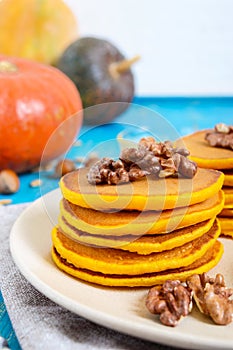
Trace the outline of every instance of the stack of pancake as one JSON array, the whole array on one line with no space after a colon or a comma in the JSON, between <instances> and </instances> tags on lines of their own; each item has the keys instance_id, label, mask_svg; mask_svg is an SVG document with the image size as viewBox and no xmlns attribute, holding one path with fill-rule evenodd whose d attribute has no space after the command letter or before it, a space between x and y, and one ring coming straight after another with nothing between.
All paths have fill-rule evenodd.
<instances>
[{"instance_id":1,"label":"stack of pancake","mask_svg":"<svg viewBox=\"0 0 233 350\"><path fill-rule=\"evenodd\" d=\"M222 190L224 191L225 197L225 201L224 208L218 216L221 227L221 234L225 236L233 237L233 150L219 147L214 147L209 145L205 139L205 135L210 130L201 130L190 135L186 136L182 139L182 143L184 142L186 146L190 152L190 158L195 161L198 165L200 167L208 169L216 169L224 173L225 176Z\"/></svg>"},{"instance_id":2,"label":"stack of pancake","mask_svg":"<svg viewBox=\"0 0 233 350\"><path fill-rule=\"evenodd\" d=\"M221 258L223 251L223 245L218 239L220 232L220 226L216 216L223 210L224 198L222 190L224 175L219 171L199 168L193 179L174 177L159 179L149 175L138 181L116 185L103 184L99 185L91 185L87 180L88 169L83 168L64 175L59 183L63 197L60 204L60 212L58 224L52 231L52 256L55 263L60 269L73 276L85 281L107 286L151 286L162 283L168 279L177 279L184 280L192 274L206 272L216 265Z\"/></svg>"}]
</instances>

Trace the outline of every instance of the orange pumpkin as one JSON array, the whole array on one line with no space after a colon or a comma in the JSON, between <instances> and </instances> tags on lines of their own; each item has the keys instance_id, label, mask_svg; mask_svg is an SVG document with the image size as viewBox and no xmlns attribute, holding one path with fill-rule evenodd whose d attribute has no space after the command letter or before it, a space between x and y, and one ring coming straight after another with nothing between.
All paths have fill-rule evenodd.
<instances>
[{"instance_id":1,"label":"orange pumpkin","mask_svg":"<svg viewBox=\"0 0 233 350\"><path fill-rule=\"evenodd\" d=\"M71 80L58 69L25 59L15 58L11 58L0 55L0 169L10 168L18 173L27 171L40 164L41 157L44 149L49 138L55 129L65 120L67 120L60 132L56 132L48 152L43 157L43 161L46 162L64 153L80 129L82 122L82 104L79 92ZM68 118L76 113L78 115L74 118Z\"/></svg>"},{"instance_id":2,"label":"orange pumpkin","mask_svg":"<svg viewBox=\"0 0 233 350\"><path fill-rule=\"evenodd\" d=\"M14 56L36 60L42 63L54 64L66 47L78 37L77 22L75 15L63 0L0 0L0 43L1 53L5 55Z\"/></svg>"}]
</instances>

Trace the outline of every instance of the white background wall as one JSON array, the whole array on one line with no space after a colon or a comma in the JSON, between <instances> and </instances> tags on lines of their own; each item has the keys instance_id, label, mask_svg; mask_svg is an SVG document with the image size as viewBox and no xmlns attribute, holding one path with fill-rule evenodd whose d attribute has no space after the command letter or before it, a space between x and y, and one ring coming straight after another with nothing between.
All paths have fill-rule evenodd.
<instances>
[{"instance_id":1,"label":"white background wall","mask_svg":"<svg viewBox=\"0 0 233 350\"><path fill-rule=\"evenodd\" d=\"M88 35L102 37L111 41L128 57L141 54L141 61L135 64L134 70L138 95L208 95L233 95L233 0L92 0L65 0L77 16L80 36Z\"/></svg>"}]
</instances>

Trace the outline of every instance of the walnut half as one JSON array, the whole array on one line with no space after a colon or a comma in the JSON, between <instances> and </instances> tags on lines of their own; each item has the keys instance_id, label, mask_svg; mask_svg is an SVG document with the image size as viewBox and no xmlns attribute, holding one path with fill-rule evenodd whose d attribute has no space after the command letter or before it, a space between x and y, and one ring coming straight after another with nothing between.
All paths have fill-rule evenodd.
<instances>
[{"instance_id":1,"label":"walnut half","mask_svg":"<svg viewBox=\"0 0 233 350\"><path fill-rule=\"evenodd\" d=\"M210 316L216 324L223 325L230 324L233 320L233 300L230 298L233 294L233 289L226 287L223 275L217 274L215 278L210 278L205 274L199 275L195 274L187 279L187 283L190 288L193 292L193 296L196 303L200 311L205 314Z\"/></svg>"},{"instance_id":2,"label":"walnut half","mask_svg":"<svg viewBox=\"0 0 233 350\"><path fill-rule=\"evenodd\" d=\"M181 318L188 315L191 311L192 307L192 295L191 291L188 287L184 285L178 280L168 280L162 285L153 287L149 290L146 301L146 305L149 311L154 314L160 314L160 321L165 325L175 327L178 323Z\"/></svg>"},{"instance_id":3,"label":"walnut half","mask_svg":"<svg viewBox=\"0 0 233 350\"><path fill-rule=\"evenodd\" d=\"M220 124L215 125L214 129L210 131L207 132L205 136L205 140L209 143L210 146L215 147L229 148L229 149L233 150L233 126L231 125L227 125L223 123L218 123Z\"/></svg>"}]
</instances>

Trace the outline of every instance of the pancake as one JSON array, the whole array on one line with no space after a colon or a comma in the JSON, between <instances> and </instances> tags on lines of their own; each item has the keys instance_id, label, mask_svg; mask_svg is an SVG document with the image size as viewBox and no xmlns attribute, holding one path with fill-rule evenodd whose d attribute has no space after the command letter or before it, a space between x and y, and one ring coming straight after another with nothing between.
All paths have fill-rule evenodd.
<instances>
[{"instance_id":1,"label":"pancake","mask_svg":"<svg viewBox=\"0 0 233 350\"><path fill-rule=\"evenodd\" d=\"M149 273L135 276L131 275L125 275L103 274L86 269L82 269L71 264L61 257L54 247L52 249L52 257L55 264L63 271L75 277L84 281L105 286L116 287L148 287L163 283L169 279L177 279L184 281L190 276L194 274L201 274L208 271L218 264L223 254L223 244L217 240L214 245L199 259L190 265L176 269L171 269L155 273Z\"/></svg>"},{"instance_id":2,"label":"pancake","mask_svg":"<svg viewBox=\"0 0 233 350\"><path fill-rule=\"evenodd\" d=\"M205 134L211 130L202 130L186 136L182 138L182 144L184 143L186 148L190 151L190 156L189 158L197 163L199 167L210 169L233 169L233 154L232 150L219 147L211 147L205 139ZM179 145L179 141L177 141L176 144Z\"/></svg>"},{"instance_id":3,"label":"pancake","mask_svg":"<svg viewBox=\"0 0 233 350\"><path fill-rule=\"evenodd\" d=\"M68 262L79 268L99 272L105 274L118 274L137 275L147 273L158 272L169 269L173 269L190 265L196 260L202 257L213 246L220 234L220 224L216 221L207 233L194 240L174 249L158 253L154 253L147 255L139 255L139 254L118 249L106 248L97 248L81 244L69 238L55 227L52 232L52 239L54 247L60 256Z\"/></svg>"},{"instance_id":4,"label":"pancake","mask_svg":"<svg viewBox=\"0 0 233 350\"><path fill-rule=\"evenodd\" d=\"M221 236L229 238L233 238L233 232L231 229L230 231L224 230L226 231L222 232Z\"/></svg>"},{"instance_id":5,"label":"pancake","mask_svg":"<svg viewBox=\"0 0 233 350\"><path fill-rule=\"evenodd\" d=\"M225 186L221 189L223 189L225 197L225 205L231 205L233 208L233 188L229 187L225 187Z\"/></svg>"},{"instance_id":6,"label":"pancake","mask_svg":"<svg viewBox=\"0 0 233 350\"><path fill-rule=\"evenodd\" d=\"M233 205L224 203L224 205L223 209L233 209Z\"/></svg>"},{"instance_id":7,"label":"pancake","mask_svg":"<svg viewBox=\"0 0 233 350\"><path fill-rule=\"evenodd\" d=\"M139 212L137 211L121 211L110 213L103 212L81 207L73 204L64 199L60 203L60 215L71 225L78 230L81 231L96 235L118 236L127 235L160 234L169 232L173 230L192 225L215 217L223 209L224 203L224 194L220 190L217 194L201 203L195 204L189 207L183 208L178 208L174 210L166 210L162 212L154 211Z\"/></svg>"},{"instance_id":8,"label":"pancake","mask_svg":"<svg viewBox=\"0 0 233 350\"><path fill-rule=\"evenodd\" d=\"M61 231L70 238L84 244L95 246L117 248L125 250L139 254L149 254L166 250L169 250L178 247L199 237L206 233L213 225L215 219L208 220L188 227L177 230L167 234L157 235L146 235L139 237L131 235L127 235L118 237L94 235L89 235L88 233L82 232L76 229L67 223L65 219L60 216L59 225L59 230Z\"/></svg>"},{"instance_id":9,"label":"pancake","mask_svg":"<svg viewBox=\"0 0 233 350\"><path fill-rule=\"evenodd\" d=\"M224 207L222 211L221 211L219 215L218 213L218 217L228 217L232 219L233 221L233 206L232 208L228 208Z\"/></svg>"},{"instance_id":10,"label":"pancake","mask_svg":"<svg viewBox=\"0 0 233 350\"><path fill-rule=\"evenodd\" d=\"M221 236L229 238L233 238L233 231L231 230L224 229L226 230L222 231Z\"/></svg>"},{"instance_id":11,"label":"pancake","mask_svg":"<svg viewBox=\"0 0 233 350\"><path fill-rule=\"evenodd\" d=\"M224 174L224 181L223 185L226 186L228 186L233 187L233 169L230 169L226 170L222 170L222 171ZM233 165L232 166L233 168Z\"/></svg>"},{"instance_id":12,"label":"pancake","mask_svg":"<svg viewBox=\"0 0 233 350\"><path fill-rule=\"evenodd\" d=\"M218 263L223 253L223 246L218 240L221 233L221 228L216 216L224 209L224 192L222 188L226 175L221 171L210 169L198 168L196 173L196 166L192 164L195 168L185 173L190 176L196 174L191 178L186 178L176 175L164 178L153 175L146 176L135 181L113 185L103 183L95 185L89 183L87 177L89 168L81 168L67 174L61 178L59 183L63 198L60 203L60 212L57 225L52 229L52 257L56 265L62 270L73 276L89 282L110 286L149 286L161 283L168 279L185 279L192 274L206 272ZM178 158L179 170L187 165L179 163L182 157ZM112 178L117 174L111 173ZM102 168L105 174L107 169ZM225 170L225 165L220 168Z\"/></svg>"},{"instance_id":13,"label":"pancake","mask_svg":"<svg viewBox=\"0 0 233 350\"><path fill-rule=\"evenodd\" d=\"M170 177L163 179L159 179L149 176L137 181L116 185L99 185L95 186L88 183L87 178L88 169L83 168L67 174L60 179L60 187L64 198L76 205L87 208L91 208L97 210L119 210L126 209L143 211L148 210L163 210L192 205L203 201L214 195L221 189L224 179L224 174L214 170L198 168L196 175L192 179L184 178L176 178Z\"/></svg>"},{"instance_id":14,"label":"pancake","mask_svg":"<svg viewBox=\"0 0 233 350\"><path fill-rule=\"evenodd\" d=\"M233 233L233 222L232 218L224 217L219 217L219 220L218 218L221 227L221 231L224 232L228 231L226 232L232 231Z\"/></svg>"}]
</instances>

